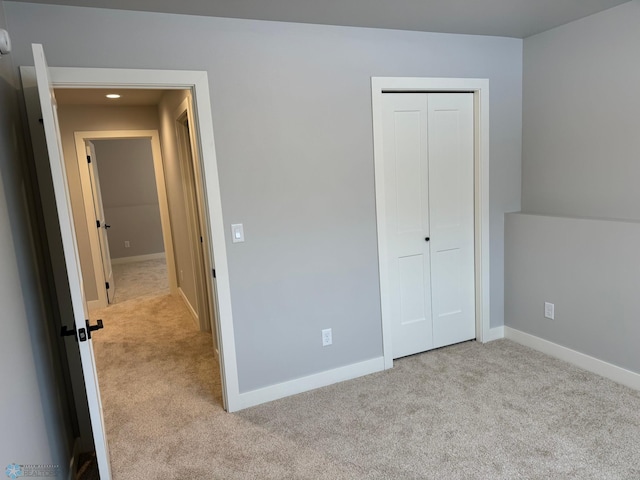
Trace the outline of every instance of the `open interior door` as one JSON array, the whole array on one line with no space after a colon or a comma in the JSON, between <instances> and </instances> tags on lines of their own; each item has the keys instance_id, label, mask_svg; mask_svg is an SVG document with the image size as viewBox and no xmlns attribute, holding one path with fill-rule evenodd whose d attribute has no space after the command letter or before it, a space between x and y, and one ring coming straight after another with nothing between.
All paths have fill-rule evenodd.
<instances>
[{"instance_id":1,"label":"open interior door","mask_svg":"<svg viewBox=\"0 0 640 480\"><path fill-rule=\"evenodd\" d=\"M76 333L79 347L92 427L98 467L101 480L112 480L100 397L91 338L92 331L88 322L88 313L84 293L74 226L60 137L55 98L42 45L32 44L37 83L49 159L65 260L71 296Z\"/></svg>"},{"instance_id":2,"label":"open interior door","mask_svg":"<svg viewBox=\"0 0 640 480\"><path fill-rule=\"evenodd\" d=\"M105 284L108 303L113 304L115 296L115 283L111 261L110 254L107 231L110 227L105 216L101 193L98 168L98 160L95 151L95 146L91 141L87 141L86 146L87 158L91 160L87 163L90 177L94 209L97 223L101 257L104 274Z\"/></svg>"}]
</instances>

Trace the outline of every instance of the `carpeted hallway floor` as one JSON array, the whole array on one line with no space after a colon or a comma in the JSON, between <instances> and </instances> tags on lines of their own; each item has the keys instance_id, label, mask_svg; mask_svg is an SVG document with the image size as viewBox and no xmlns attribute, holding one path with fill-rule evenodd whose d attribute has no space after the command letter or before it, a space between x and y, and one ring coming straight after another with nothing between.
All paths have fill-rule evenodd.
<instances>
[{"instance_id":1,"label":"carpeted hallway floor","mask_svg":"<svg viewBox=\"0 0 640 480\"><path fill-rule=\"evenodd\" d=\"M171 479L636 479L640 478L640 393L503 339L483 346L472 341L396 361L394 369L231 414L224 413L221 406L218 366L214 358L211 336L197 331L179 297L160 295L119 303L101 312L105 327L94 341L114 480Z\"/></svg>"},{"instance_id":2,"label":"carpeted hallway floor","mask_svg":"<svg viewBox=\"0 0 640 480\"><path fill-rule=\"evenodd\" d=\"M114 300L111 304L121 303L136 298L149 295L156 295L164 293L169 293L169 285L166 260L161 258L128 263L114 264L112 267L114 276L115 290Z\"/></svg>"}]
</instances>

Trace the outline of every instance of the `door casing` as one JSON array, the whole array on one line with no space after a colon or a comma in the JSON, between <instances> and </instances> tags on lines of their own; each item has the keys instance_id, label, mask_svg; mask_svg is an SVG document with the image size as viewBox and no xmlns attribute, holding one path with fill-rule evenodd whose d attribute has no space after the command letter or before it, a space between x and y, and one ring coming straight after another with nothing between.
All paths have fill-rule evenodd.
<instances>
[{"instance_id":1,"label":"door casing","mask_svg":"<svg viewBox=\"0 0 640 480\"><path fill-rule=\"evenodd\" d=\"M474 96L474 224L476 327L476 339L483 343L491 340L490 329L490 297L489 190L489 79L457 78L371 77L372 95L376 213L378 244L378 258L380 282L382 322L384 369L393 368L392 343L392 321L391 317L389 275L386 259L388 255L385 202L383 134L382 121L382 97L383 93L420 92L472 92Z\"/></svg>"},{"instance_id":2,"label":"door casing","mask_svg":"<svg viewBox=\"0 0 640 480\"><path fill-rule=\"evenodd\" d=\"M141 139L148 138L151 142L155 181L158 196L162 230L170 289L172 293L176 291L176 277L172 238L162 156L158 130L114 130L112 131L80 131L74 132L74 137L87 222L87 226L95 225L97 220L95 216L90 181L86 166L87 162L83 147L86 140ZM95 275L96 286L98 293L98 300L87 302L90 310L97 308L103 308L107 306L107 296L105 288L101 288L106 280L101 267L102 258L101 257L97 230L89 228L89 238Z\"/></svg>"},{"instance_id":3,"label":"door casing","mask_svg":"<svg viewBox=\"0 0 640 480\"><path fill-rule=\"evenodd\" d=\"M217 161L215 146L208 75L203 71L145 70L133 69L49 67L49 74L53 88L115 88L177 90L191 90L194 110L194 123L191 128L197 129L197 135L200 140L198 154L202 176L205 215L207 222L205 226L211 239L209 254L216 267L216 287L218 312L217 333L219 356L223 403L226 410L232 412L243 408L239 388L228 264L225 239ZM20 67L24 86L35 87L35 71L33 67Z\"/></svg>"}]
</instances>

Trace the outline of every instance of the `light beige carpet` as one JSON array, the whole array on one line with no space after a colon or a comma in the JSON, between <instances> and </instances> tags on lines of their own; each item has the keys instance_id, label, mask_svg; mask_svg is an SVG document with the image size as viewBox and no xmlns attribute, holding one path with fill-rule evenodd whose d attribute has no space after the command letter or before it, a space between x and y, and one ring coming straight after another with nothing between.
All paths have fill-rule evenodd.
<instances>
[{"instance_id":1,"label":"light beige carpet","mask_svg":"<svg viewBox=\"0 0 640 480\"><path fill-rule=\"evenodd\" d=\"M121 303L136 298L149 295L156 295L169 293L169 286L167 268L165 259L151 259L137 262L118 264L112 266L114 276L115 290L114 300L111 304Z\"/></svg>"},{"instance_id":2,"label":"light beige carpet","mask_svg":"<svg viewBox=\"0 0 640 480\"><path fill-rule=\"evenodd\" d=\"M157 479L636 479L640 478L640 393L503 339L484 346L471 342L399 360L391 370L284 399L233 414L226 414L221 408L218 366L214 359L210 335L197 332L180 299L168 295L139 299L116 305L102 312L106 328L95 336L95 346L114 480Z\"/></svg>"}]
</instances>

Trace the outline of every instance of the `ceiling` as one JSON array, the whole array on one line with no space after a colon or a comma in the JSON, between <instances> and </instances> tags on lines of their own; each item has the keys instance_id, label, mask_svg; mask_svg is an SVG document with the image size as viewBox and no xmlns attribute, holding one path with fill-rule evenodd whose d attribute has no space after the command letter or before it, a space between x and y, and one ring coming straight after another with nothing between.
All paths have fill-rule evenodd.
<instances>
[{"instance_id":1,"label":"ceiling","mask_svg":"<svg viewBox=\"0 0 640 480\"><path fill-rule=\"evenodd\" d=\"M56 101L58 106L73 105L108 106L153 106L158 105L165 90L129 89L71 89L59 88L55 90ZM119 94L122 96L117 99L109 99L105 96L111 93Z\"/></svg>"},{"instance_id":2,"label":"ceiling","mask_svg":"<svg viewBox=\"0 0 640 480\"><path fill-rule=\"evenodd\" d=\"M625 3L630 0L178 0L16 0L29 2L170 13L321 24L438 32L502 36L523 38L607 9Z\"/></svg>"}]
</instances>

